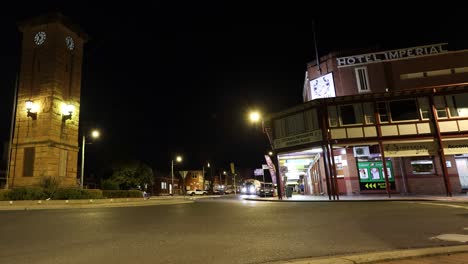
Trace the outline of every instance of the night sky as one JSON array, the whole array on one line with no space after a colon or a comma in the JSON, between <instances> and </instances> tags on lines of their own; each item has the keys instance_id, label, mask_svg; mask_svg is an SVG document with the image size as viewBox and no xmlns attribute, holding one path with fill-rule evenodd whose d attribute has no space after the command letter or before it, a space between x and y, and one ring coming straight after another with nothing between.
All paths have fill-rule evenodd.
<instances>
[{"instance_id":1,"label":"night sky","mask_svg":"<svg viewBox=\"0 0 468 264\"><path fill-rule=\"evenodd\" d=\"M38 1L1 9L0 21L1 36L0 63L0 141L8 140L15 78L20 60L21 36L16 26L18 21L49 12L59 11L81 27L91 37L85 48L82 82L81 117L82 128L86 130L96 127L102 129L102 138L86 150L88 170L92 171L117 159L139 159L160 171L169 171L171 158L178 154L184 155L184 168L199 169L208 160L217 167L228 168L230 161L241 167L259 168L264 163L263 154L269 150L269 143L260 126L252 126L247 120L247 110L256 108L265 113L278 111L302 103L302 91L306 63L315 59L312 24L315 19L319 55L335 50L375 47L386 49L400 48L444 42L448 42L450 50L468 48L468 30L463 8L435 7L431 11L426 7L378 6L368 12L357 6L342 7L338 11L334 5L274 4L263 5L219 4L186 3L175 1L171 4L156 4L127 2L106 4L87 3L82 1L61 3Z\"/></svg>"}]
</instances>

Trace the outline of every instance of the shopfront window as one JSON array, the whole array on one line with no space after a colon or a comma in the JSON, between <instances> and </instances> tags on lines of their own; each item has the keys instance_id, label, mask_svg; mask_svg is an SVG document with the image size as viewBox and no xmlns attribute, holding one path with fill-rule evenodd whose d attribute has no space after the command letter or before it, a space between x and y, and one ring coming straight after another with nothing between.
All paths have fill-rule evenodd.
<instances>
[{"instance_id":1,"label":"shopfront window","mask_svg":"<svg viewBox=\"0 0 468 264\"><path fill-rule=\"evenodd\" d=\"M432 160L413 160L412 162L411 160L411 165L413 174L432 174L435 172L434 169L434 165Z\"/></svg>"}]
</instances>

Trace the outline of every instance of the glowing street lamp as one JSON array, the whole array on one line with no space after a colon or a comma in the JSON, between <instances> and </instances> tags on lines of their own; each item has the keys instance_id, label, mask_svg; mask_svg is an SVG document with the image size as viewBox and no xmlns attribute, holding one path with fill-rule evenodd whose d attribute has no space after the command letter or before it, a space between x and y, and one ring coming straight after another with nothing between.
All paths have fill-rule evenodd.
<instances>
[{"instance_id":1,"label":"glowing street lamp","mask_svg":"<svg viewBox=\"0 0 468 264\"><path fill-rule=\"evenodd\" d=\"M170 195L173 195L174 183L174 174L173 170L174 164L174 159L172 159L171 162L171 172L172 184L170 190ZM180 163L182 161L182 157L180 156L176 156L176 162Z\"/></svg>"},{"instance_id":2,"label":"glowing street lamp","mask_svg":"<svg viewBox=\"0 0 468 264\"><path fill-rule=\"evenodd\" d=\"M85 156L85 152L86 136L87 135L83 134L82 139L82 151L81 170L81 175L80 184L80 188L83 189L84 179L84 170ZM101 133L97 130L93 130L91 133L91 137L97 139L95 138L99 138L100 134Z\"/></svg>"},{"instance_id":3,"label":"glowing street lamp","mask_svg":"<svg viewBox=\"0 0 468 264\"><path fill-rule=\"evenodd\" d=\"M260 112L256 111L252 111L251 113L250 111L249 117L250 121L254 123L256 123L260 121L261 117L261 116Z\"/></svg>"}]
</instances>

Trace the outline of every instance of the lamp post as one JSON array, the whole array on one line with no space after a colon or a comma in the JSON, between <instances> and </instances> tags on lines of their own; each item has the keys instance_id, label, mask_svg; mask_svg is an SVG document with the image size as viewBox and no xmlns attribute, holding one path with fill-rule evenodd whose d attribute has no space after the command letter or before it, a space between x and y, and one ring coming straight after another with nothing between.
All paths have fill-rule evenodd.
<instances>
[{"instance_id":1,"label":"lamp post","mask_svg":"<svg viewBox=\"0 0 468 264\"><path fill-rule=\"evenodd\" d=\"M172 182L170 191L170 195L173 195L174 189L174 174L173 170L174 164L174 159L172 159L171 162L171 174ZM182 157L181 156L177 156L176 159L177 162L181 162L182 161Z\"/></svg>"},{"instance_id":2,"label":"lamp post","mask_svg":"<svg viewBox=\"0 0 468 264\"><path fill-rule=\"evenodd\" d=\"M267 136L271 146L271 149L274 150L273 143L268 133L263 125L263 121L261 115L259 111L251 111L249 114L249 118L251 122L255 124L256 127L259 122L262 122L262 126L263 134L264 132ZM281 180L279 168L279 162L277 158L276 161L276 166L278 167L276 172L276 176L278 191L278 199L282 201L282 197L283 193L281 189ZM268 154L271 156L273 154L271 150Z\"/></svg>"},{"instance_id":3,"label":"lamp post","mask_svg":"<svg viewBox=\"0 0 468 264\"><path fill-rule=\"evenodd\" d=\"M84 185L83 186L84 180L84 170L85 156L85 152L86 136L87 135L83 134L82 139L82 151L81 170L81 175L80 184L80 188L83 189ZM97 138L100 136L100 132L97 130L93 130L91 133L91 137L93 138Z\"/></svg>"}]
</instances>

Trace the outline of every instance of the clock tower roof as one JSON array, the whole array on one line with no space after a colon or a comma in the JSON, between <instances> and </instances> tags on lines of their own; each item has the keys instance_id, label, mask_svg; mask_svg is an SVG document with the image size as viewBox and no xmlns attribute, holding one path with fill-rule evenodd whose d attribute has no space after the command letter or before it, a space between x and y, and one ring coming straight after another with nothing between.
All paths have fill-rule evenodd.
<instances>
[{"instance_id":1,"label":"clock tower roof","mask_svg":"<svg viewBox=\"0 0 468 264\"><path fill-rule=\"evenodd\" d=\"M85 43L89 39L88 35L76 24L71 21L70 19L59 12L53 12L55 13L50 13L39 16L22 21L18 23L18 27L21 32L24 32L25 28L40 25L52 23L59 23L63 25L69 29L77 34Z\"/></svg>"}]
</instances>

